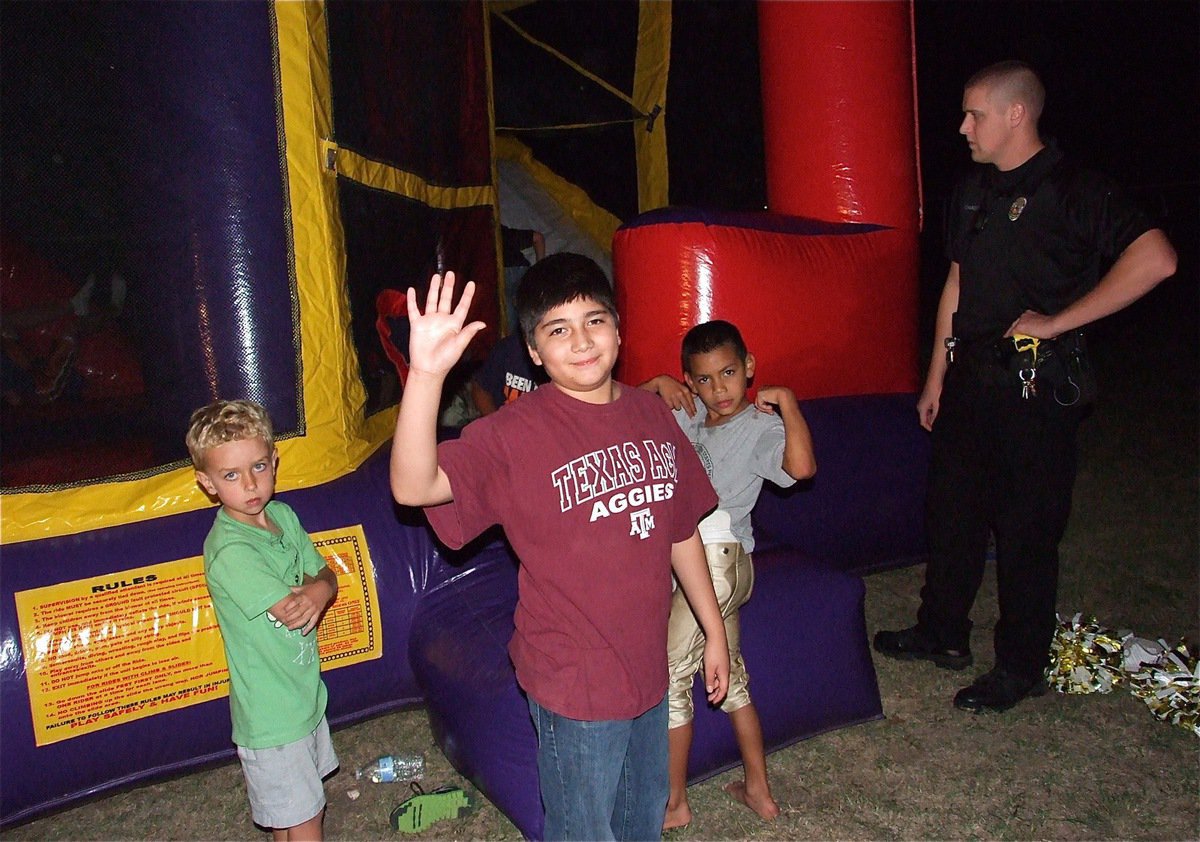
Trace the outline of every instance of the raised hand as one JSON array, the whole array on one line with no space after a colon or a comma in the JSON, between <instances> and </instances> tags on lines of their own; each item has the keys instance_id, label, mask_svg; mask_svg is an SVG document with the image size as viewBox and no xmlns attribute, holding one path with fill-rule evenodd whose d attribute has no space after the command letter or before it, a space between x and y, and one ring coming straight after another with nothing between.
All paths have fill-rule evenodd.
<instances>
[{"instance_id":1,"label":"raised hand","mask_svg":"<svg viewBox=\"0 0 1200 842\"><path fill-rule=\"evenodd\" d=\"M438 274L432 275L423 314L418 308L416 290L410 286L407 291L407 308L410 327L409 354L410 373L428 374L444 378L461 358L467 347L476 334L486 326L479 320L464 325L475 290L474 282L467 282L456 306L452 306L455 280L454 272L447 272L444 277Z\"/></svg>"}]
</instances>

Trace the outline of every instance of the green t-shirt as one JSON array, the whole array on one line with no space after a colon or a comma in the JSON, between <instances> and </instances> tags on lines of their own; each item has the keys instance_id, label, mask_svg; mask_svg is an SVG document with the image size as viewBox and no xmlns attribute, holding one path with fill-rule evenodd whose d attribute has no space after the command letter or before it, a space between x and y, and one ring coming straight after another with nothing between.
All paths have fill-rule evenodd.
<instances>
[{"instance_id":1,"label":"green t-shirt","mask_svg":"<svg viewBox=\"0 0 1200 842\"><path fill-rule=\"evenodd\" d=\"M289 593L290 586L302 584L305 574L316 575L325 565L292 509L280 501L270 501L264 512L283 531L280 536L235 520L221 508L204 544L204 570L223 639L230 676L230 699L233 743L246 748L258 749L288 744L311 734L325 713L327 691L321 679L315 629L305 636L276 622L266 611Z\"/></svg>"}]
</instances>

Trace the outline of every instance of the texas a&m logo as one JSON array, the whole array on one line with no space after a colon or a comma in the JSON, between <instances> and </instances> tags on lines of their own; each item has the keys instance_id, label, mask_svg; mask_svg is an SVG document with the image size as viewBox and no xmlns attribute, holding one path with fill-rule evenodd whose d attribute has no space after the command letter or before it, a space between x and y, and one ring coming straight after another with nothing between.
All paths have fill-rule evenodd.
<instances>
[{"instance_id":1,"label":"texas a&m logo","mask_svg":"<svg viewBox=\"0 0 1200 842\"><path fill-rule=\"evenodd\" d=\"M646 508L631 512L631 527L629 535L638 535L640 539L647 539L654 527L654 518L650 509Z\"/></svg>"}]
</instances>

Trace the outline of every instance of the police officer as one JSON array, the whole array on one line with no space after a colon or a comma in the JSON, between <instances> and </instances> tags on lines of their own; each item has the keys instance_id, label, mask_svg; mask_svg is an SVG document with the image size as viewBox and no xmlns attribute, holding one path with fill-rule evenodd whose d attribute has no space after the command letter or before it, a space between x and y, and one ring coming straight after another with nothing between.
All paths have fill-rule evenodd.
<instances>
[{"instance_id":1,"label":"police officer","mask_svg":"<svg viewBox=\"0 0 1200 842\"><path fill-rule=\"evenodd\" d=\"M995 541L1000 616L994 634L995 666L954 696L959 709L1001 711L1047 690L1044 677L1055 627L1059 544L1067 523L1076 468L1076 430L1088 398L1086 353L1077 329L1128 306L1176 270L1176 255L1165 234L1103 177L1073 166L1053 144L1043 143L1037 127L1046 94L1037 74L1022 62L1007 61L982 69L965 84L961 127L976 168L957 187L951 204L947 242L951 264L937 311L933 357L917 407L920 423L933 434L927 518L931 551L915 627L877 633L873 647L882 654L904 660L926 660L956 671L971 665L969 613L982 580L990 532Z\"/></svg>"}]
</instances>

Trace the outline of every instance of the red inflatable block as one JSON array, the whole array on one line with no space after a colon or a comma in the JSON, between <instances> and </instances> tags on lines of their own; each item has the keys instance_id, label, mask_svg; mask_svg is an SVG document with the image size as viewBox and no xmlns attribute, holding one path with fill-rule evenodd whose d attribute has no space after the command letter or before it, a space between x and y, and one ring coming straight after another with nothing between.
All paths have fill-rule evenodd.
<instances>
[{"instance_id":1,"label":"red inflatable block","mask_svg":"<svg viewBox=\"0 0 1200 842\"><path fill-rule=\"evenodd\" d=\"M731 218L676 210L647 215L617 232L614 241L614 268L623 339L620 379L634 384L664 372L678 375L680 340L691 326L717 317L737 324L758 362L759 384L775 383L789 386L802 398L915 391L918 382L917 343L917 242L914 232L859 225L835 225L764 214Z\"/></svg>"}]
</instances>

